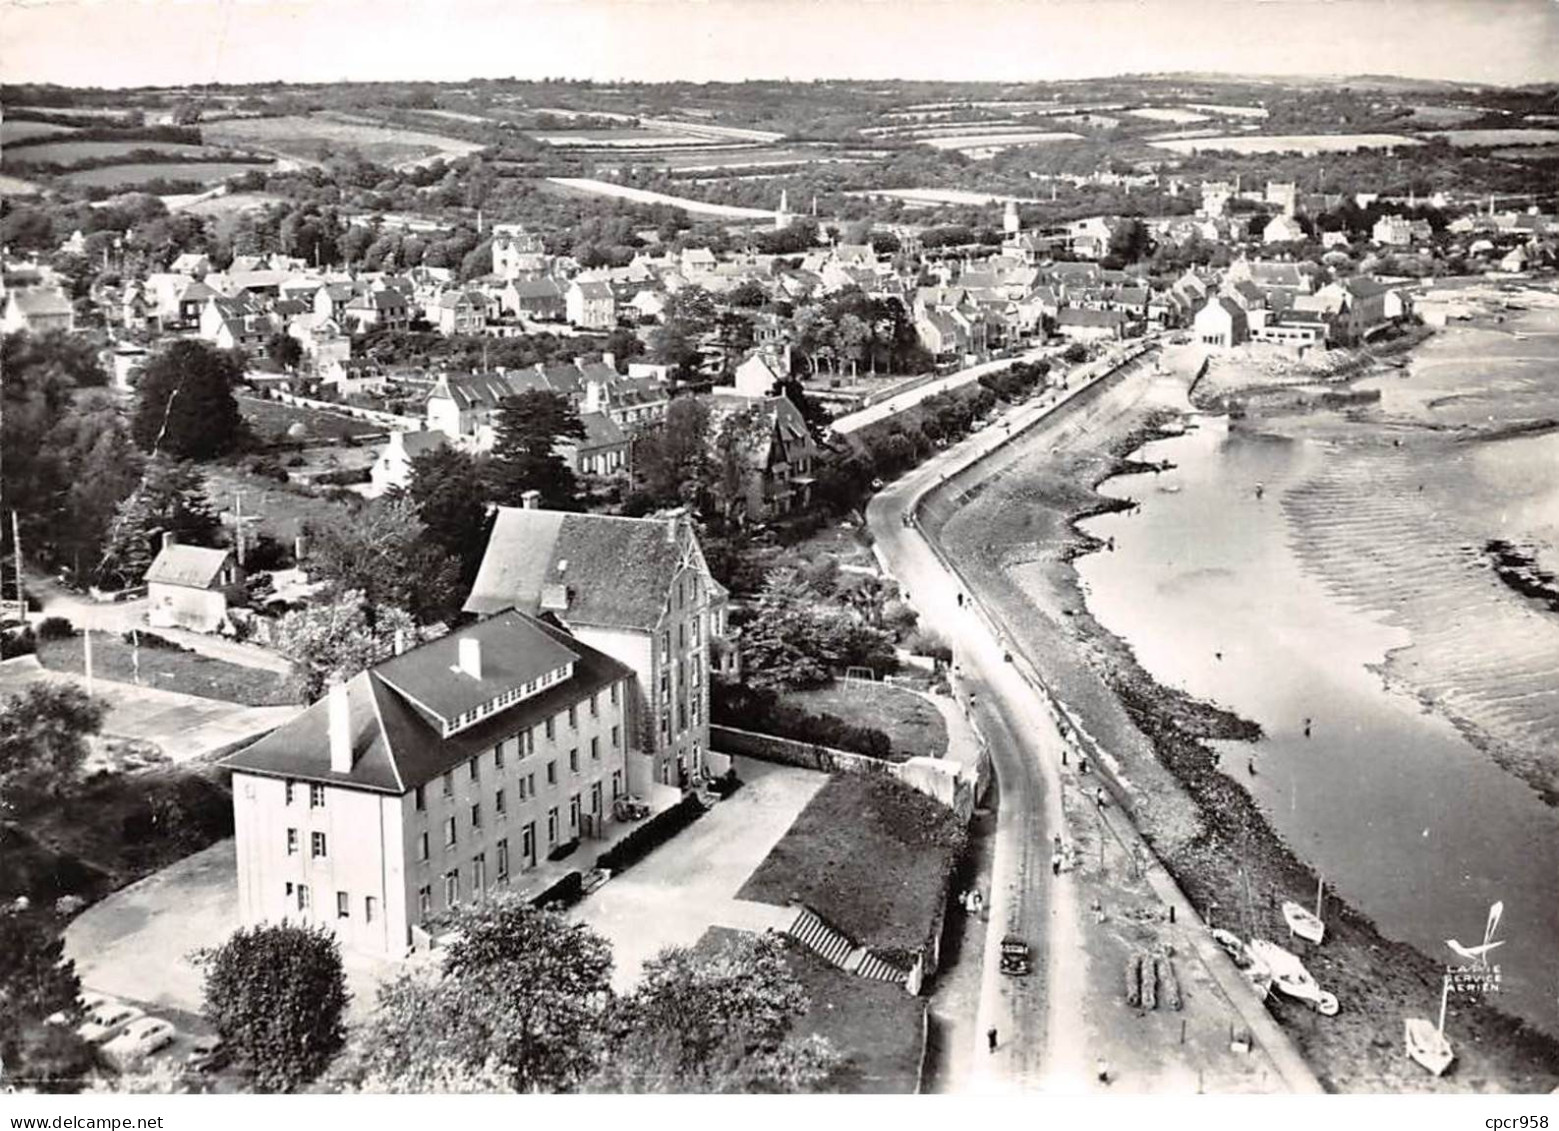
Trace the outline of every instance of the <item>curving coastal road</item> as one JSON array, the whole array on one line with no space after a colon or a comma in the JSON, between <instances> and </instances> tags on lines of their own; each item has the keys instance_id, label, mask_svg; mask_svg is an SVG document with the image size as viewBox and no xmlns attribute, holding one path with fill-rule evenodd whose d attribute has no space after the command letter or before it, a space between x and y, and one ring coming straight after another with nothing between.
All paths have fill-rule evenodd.
<instances>
[{"instance_id":1,"label":"curving coastal road","mask_svg":"<svg viewBox=\"0 0 1559 1131\"><path fill-rule=\"evenodd\" d=\"M1062 428L1074 397L1097 405L1094 387L1151 381L1152 368L1146 362L1117 369L1115 362L1143 351L1134 345L1074 374L1061 400L1048 396L1008 412L1005 420L937 456L879 492L868 504L867 520L881 564L897 579L925 624L951 642L955 658L954 692L989 744L1000 796L978 1017L953 1029L976 1044L970 1086L977 1091L1089 1091L1119 1086L1132 1090L1182 1090L1203 1080L1198 1049L1142 1049L1142 1030L1117 1005L1119 978L1116 962L1097 963L1102 947L1088 918L1100 895L1079 872L1050 873L1052 837L1073 841L1063 810L1062 750L1068 749L1050 696L1024 675L1017 651L914 521L920 502L950 477L975 464L1054 411ZM1252 1090L1320 1091L1319 1085L1283 1033L1198 923L1196 914L1161 868L1148 869L1153 895L1176 910L1189 978L1209 988L1187 1007L1191 1023L1219 1031L1237 1017L1257 1038L1244 1085ZM1033 947L1036 970L1029 978L1006 978L999 973L1000 940L1011 932ZM1143 852L1135 830L1117 815L1105 813L1100 822L1128 852ZM1215 1079L1226 1075L1225 1049L1205 1066ZM986 1033L995 1027L999 1040L994 1053L986 1048ZM1097 1078L1101 1059L1111 1068L1109 1082Z\"/></svg>"}]
</instances>

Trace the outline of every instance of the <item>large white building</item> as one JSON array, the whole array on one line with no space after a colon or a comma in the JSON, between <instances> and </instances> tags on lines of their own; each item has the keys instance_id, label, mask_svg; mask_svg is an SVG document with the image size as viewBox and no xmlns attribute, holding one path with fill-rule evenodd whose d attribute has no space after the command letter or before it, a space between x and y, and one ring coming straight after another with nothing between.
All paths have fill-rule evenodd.
<instances>
[{"instance_id":1,"label":"large white building","mask_svg":"<svg viewBox=\"0 0 1559 1131\"><path fill-rule=\"evenodd\" d=\"M327 925L348 949L389 956L403 955L414 944L414 928L441 911L499 888L526 891L525 876L559 844L603 834L614 819L614 802L627 794L626 759L634 739L627 721L634 673L623 664L535 617L509 610L378 664L347 682L276 731L225 760L232 772L240 914L245 925L286 920Z\"/></svg>"}]
</instances>

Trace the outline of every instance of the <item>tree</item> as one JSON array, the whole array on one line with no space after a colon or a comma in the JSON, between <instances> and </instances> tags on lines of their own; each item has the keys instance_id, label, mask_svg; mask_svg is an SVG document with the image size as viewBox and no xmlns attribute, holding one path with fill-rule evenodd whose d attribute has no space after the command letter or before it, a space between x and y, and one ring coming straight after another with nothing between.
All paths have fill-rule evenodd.
<instances>
[{"instance_id":1,"label":"tree","mask_svg":"<svg viewBox=\"0 0 1559 1131\"><path fill-rule=\"evenodd\" d=\"M270 336L267 342L266 352L272 361L287 371L292 371L302 362L304 354L302 345L297 339L282 331L278 331Z\"/></svg>"},{"instance_id":2,"label":"tree","mask_svg":"<svg viewBox=\"0 0 1559 1131\"><path fill-rule=\"evenodd\" d=\"M199 953L205 969L205 1014L235 1053L253 1065L256 1087L265 1092L290 1092L316 1078L344 1044L343 1014L349 999L338 941L326 927L283 924L238 929L219 949Z\"/></svg>"},{"instance_id":3,"label":"tree","mask_svg":"<svg viewBox=\"0 0 1559 1131\"><path fill-rule=\"evenodd\" d=\"M658 503L697 503L708 490L711 470L709 450L709 408L703 401L693 397L679 397L670 403L662 428L645 436L636 447L638 469L643 478L646 492Z\"/></svg>"},{"instance_id":4,"label":"tree","mask_svg":"<svg viewBox=\"0 0 1559 1131\"><path fill-rule=\"evenodd\" d=\"M125 585L138 584L155 557L163 535L172 534L179 543L210 545L220 525L208 496L203 476L193 464L158 456L148 461L139 486L120 503L109 526L99 577Z\"/></svg>"},{"instance_id":5,"label":"tree","mask_svg":"<svg viewBox=\"0 0 1559 1131\"><path fill-rule=\"evenodd\" d=\"M99 1064L94 1049L69 1026L33 1021L16 1024L0 1021L0 1086L9 1077L29 1090L44 1094L69 1094L81 1090L84 1082L92 1082L89 1091L97 1087L100 1078L93 1075Z\"/></svg>"},{"instance_id":6,"label":"tree","mask_svg":"<svg viewBox=\"0 0 1559 1131\"><path fill-rule=\"evenodd\" d=\"M538 909L518 897L504 894L450 911L438 923L452 932L439 979L405 975L381 987L378 1007L352 1051L356 1067L365 1077L396 1080L418 1085L448 1073L464 1076L498 1070L514 1092L557 1091L573 1087L594 1068L604 1041L603 1020L610 994L611 953L609 944L585 925L570 922L557 912Z\"/></svg>"},{"instance_id":7,"label":"tree","mask_svg":"<svg viewBox=\"0 0 1559 1131\"><path fill-rule=\"evenodd\" d=\"M494 446L489 467L495 500L504 505L520 505L527 490L539 490L543 506L556 509L575 509L577 486L574 474L556 450L557 442L563 438L584 439L586 434L583 424L565 396L548 391L530 390L501 402Z\"/></svg>"},{"instance_id":8,"label":"tree","mask_svg":"<svg viewBox=\"0 0 1559 1131\"><path fill-rule=\"evenodd\" d=\"M429 537L459 563L461 581L467 584L474 579L486 544L487 514L486 500L487 490L484 469L469 452L446 445L417 455L412 461L409 493Z\"/></svg>"},{"instance_id":9,"label":"tree","mask_svg":"<svg viewBox=\"0 0 1559 1131\"><path fill-rule=\"evenodd\" d=\"M820 618L813 609L814 598L793 570L774 570L766 579L759 597L756 615L742 630L739 640L746 682L755 689L772 691L819 686L831 679L831 666L839 658L828 649L828 636L818 631Z\"/></svg>"},{"instance_id":10,"label":"tree","mask_svg":"<svg viewBox=\"0 0 1559 1131\"><path fill-rule=\"evenodd\" d=\"M41 1020L58 1011L73 1009L80 990L80 983L72 961L63 956L63 939L41 918L7 908L0 911L0 1031L12 1030L27 1022Z\"/></svg>"},{"instance_id":11,"label":"tree","mask_svg":"<svg viewBox=\"0 0 1559 1131\"><path fill-rule=\"evenodd\" d=\"M0 707L0 812L12 813L61 794L72 785L89 751L88 737L100 730L105 708L74 685L40 683L8 697Z\"/></svg>"},{"instance_id":12,"label":"tree","mask_svg":"<svg viewBox=\"0 0 1559 1131\"><path fill-rule=\"evenodd\" d=\"M608 1054L590 1083L592 1089L622 1092L797 1092L823 1081L839 1060L822 1039L798 1040L790 1032L809 1005L805 992L785 961L783 945L776 937L740 934L709 953L689 948L668 948L646 963L640 983L613 1009L613 1038Z\"/></svg>"},{"instance_id":13,"label":"tree","mask_svg":"<svg viewBox=\"0 0 1559 1131\"><path fill-rule=\"evenodd\" d=\"M328 603L315 603L281 617L276 626L276 650L293 664L293 682L301 698L308 703L317 700L332 683L345 682L393 651L397 634L408 645L417 639L416 626L410 615L393 606L372 606L360 591L347 591Z\"/></svg>"},{"instance_id":14,"label":"tree","mask_svg":"<svg viewBox=\"0 0 1559 1131\"><path fill-rule=\"evenodd\" d=\"M460 566L441 546L430 540L411 498L390 496L371 501L357 510L350 522L306 525L306 565L309 573L330 583L336 594L359 591L370 606L390 606L406 610L422 624L450 613L455 608Z\"/></svg>"},{"instance_id":15,"label":"tree","mask_svg":"<svg viewBox=\"0 0 1559 1131\"><path fill-rule=\"evenodd\" d=\"M137 405L132 424L133 437L143 450L168 453L186 459L208 459L233 451L241 442L243 427L233 389L243 376L242 364L232 354L196 340L177 340L147 364L140 377Z\"/></svg>"}]
</instances>

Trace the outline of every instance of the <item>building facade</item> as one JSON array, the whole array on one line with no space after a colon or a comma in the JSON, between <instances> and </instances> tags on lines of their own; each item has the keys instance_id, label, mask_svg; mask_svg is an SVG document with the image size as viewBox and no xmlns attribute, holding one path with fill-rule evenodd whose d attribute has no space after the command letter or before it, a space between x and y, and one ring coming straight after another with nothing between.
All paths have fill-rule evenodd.
<instances>
[{"instance_id":1,"label":"building facade","mask_svg":"<svg viewBox=\"0 0 1559 1131\"><path fill-rule=\"evenodd\" d=\"M524 876L560 844L603 835L626 793L627 711L633 673L623 665L536 618L510 610L404 653L363 672L257 743L231 756L240 914L245 925L286 921L327 925L349 950L398 957L413 947L419 927L444 910L499 889L527 892Z\"/></svg>"},{"instance_id":2,"label":"building facade","mask_svg":"<svg viewBox=\"0 0 1559 1131\"><path fill-rule=\"evenodd\" d=\"M627 722L633 738L627 758L628 785L636 793L646 793L652 784L689 788L708 774L710 640L724 635L727 595L710 574L690 522L684 514L662 519L636 519L541 510L533 495L522 508L499 508L488 545L465 609L481 615L514 606L523 612L552 617L580 641L628 666L634 675Z\"/></svg>"}]
</instances>

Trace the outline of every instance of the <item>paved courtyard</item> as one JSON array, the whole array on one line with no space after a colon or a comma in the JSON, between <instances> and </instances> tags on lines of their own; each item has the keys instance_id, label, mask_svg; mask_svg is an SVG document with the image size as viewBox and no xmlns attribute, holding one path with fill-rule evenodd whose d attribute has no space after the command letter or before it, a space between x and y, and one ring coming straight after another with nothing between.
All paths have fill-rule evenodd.
<instances>
[{"instance_id":1,"label":"paved courtyard","mask_svg":"<svg viewBox=\"0 0 1559 1131\"><path fill-rule=\"evenodd\" d=\"M612 942L615 959L613 986L622 991L637 981L644 961L668 946L691 946L713 925L760 932L767 927L784 928L794 916L787 909L738 899L734 896L829 777L819 772L736 758L742 788L654 853L586 898L573 913Z\"/></svg>"},{"instance_id":2,"label":"paved courtyard","mask_svg":"<svg viewBox=\"0 0 1559 1131\"><path fill-rule=\"evenodd\" d=\"M677 836L582 902L574 913L612 941L617 956L616 985L626 987L636 979L644 960L669 945L691 945L712 925L757 930L789 923L786 910L734 899L734 895L827 778L811 771L737 760L744 787ZM66 955L74 959L84 987L158 1009L200 1012L203 976L189 956L199 948L219 946L238 926L235 844L229 838L109 896L82 913L65 930ZM394 973L399 962L345 953L353 1016L362 1017L375 1004L377 984Z\"/></svg>"}]
</instances>

